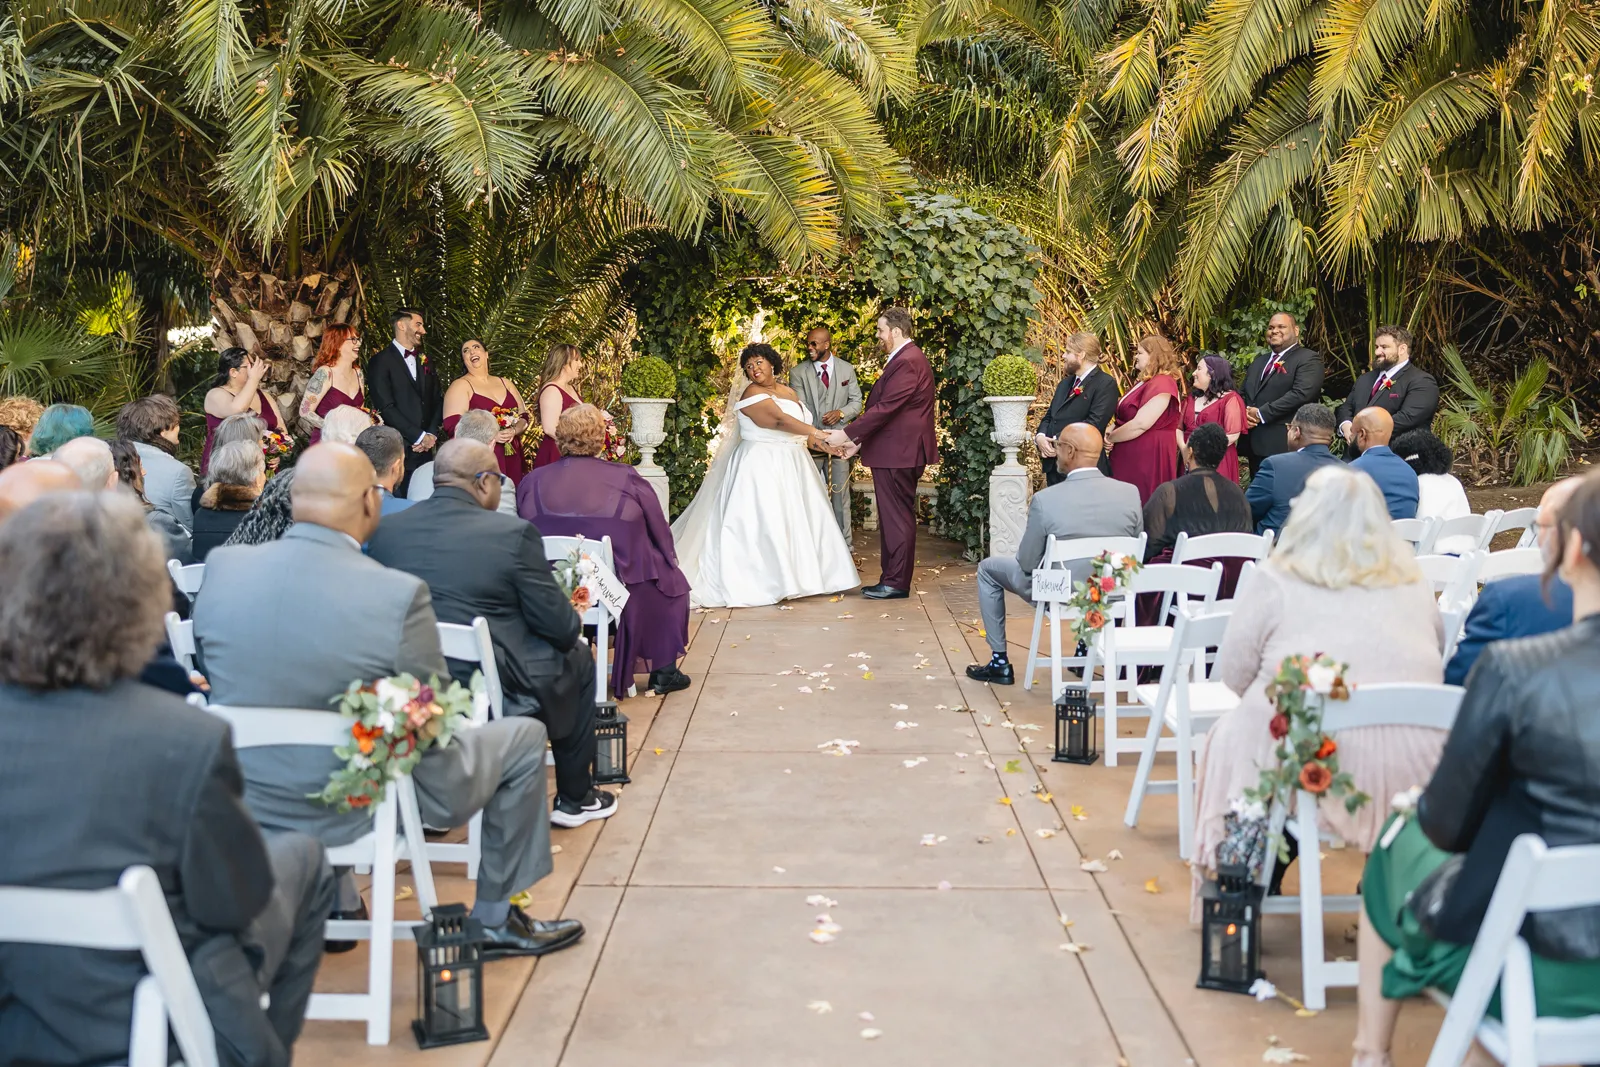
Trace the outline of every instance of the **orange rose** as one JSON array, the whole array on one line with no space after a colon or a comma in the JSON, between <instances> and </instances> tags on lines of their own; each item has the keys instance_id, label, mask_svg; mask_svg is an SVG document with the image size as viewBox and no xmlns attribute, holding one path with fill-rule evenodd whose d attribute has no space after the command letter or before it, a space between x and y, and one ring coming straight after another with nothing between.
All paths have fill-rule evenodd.
<instances>
[{"instance_id":1,"label":"orange rose","mask_svg":"<svg viewBox=\"0 0 1600 1067\"><path fill-rule=\"evenodd\" d=\"M581 613L588 610L591 605L591 593L587 586L579 585L574 590L571 599L574 608Z\"/></svg>"},{"instance_id":2,"label":"orange rose","mask_svg":"<svg viewBox=\"0 0 1600 1067\"><path fill-rule=\"evenodd\" d=\"M1102 628L1104 624L1104 616L1099 610L1090 610L1085 614L1084 619L1087 626L1094 630L1098 630Z\"/></svg>"},{"instance_id":3,"label":"orange rose","mask_svg":"<svg viewBox=\"0 0 1600 1067\"><path fill-rule=\"evenodd\" d=\"M1325 760L1337 751L1337 743L1330 737L1324 737L1314 757L1319 760Z\"/></svg>"},{"instance_id":4,"label":"orange rose","mask_svg":"<svg viewBox=\"0 0 1600 1067\"><path fill-rule=\"evenodd\" d=\"M352 808L363 808L370 805L372 801L371 796L364 794L351 796L348 801Z\"/></svg>"},{"instance_id":5,"label":"orange rose","mask_svg":"<svg viewBox=\"0 0 1600 1067\"><path fill-rule=\"evenodd\" d=\"M1299 778L1300 785L1307 791L1315 795L1319 795L1326 791L1332 783L1332 773L1326 766L1311 760L1303 766Z\"/></svg>"},{"instance_id":6,"label":"orange rose","mask_svg":"<svg viewBox=\"0 0 1600 1067\"><path fill-rule=\"evenodd\" d=\"M1101 601L1102 597L1101 590L1097 587L1090 587L1088 591L1088 599L1092 602L1097 603Z\"/></svg>"}]
</instances>

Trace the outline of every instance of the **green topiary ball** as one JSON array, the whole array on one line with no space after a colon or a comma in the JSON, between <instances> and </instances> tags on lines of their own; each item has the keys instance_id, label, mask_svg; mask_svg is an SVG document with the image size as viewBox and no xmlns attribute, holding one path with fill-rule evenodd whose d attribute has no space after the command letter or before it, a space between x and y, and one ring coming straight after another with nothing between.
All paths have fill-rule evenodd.
<instances>
[{"instance_id":1,"label":"green topiary ball","mask_svg":"<svg viewBox=\"0 0 1600 1067\"><path fill-rule=\"evenodd\" d=\"M985 368L982 379L985 395L990 397L1005 396L1034 396L1038 386L1038 373L1033 364L1021 355L998 355Z\"/></svg>"},{"instance_id":2,"label":"green topiary ball","mask_svg":"<svg viewBox=\"0 0 1600 1067\"><path fill-rule=\"evenodd\" d=\"M620 381L623 398L664 399L676 397L676 376L670 366L663 360L654 356L643 356L630 361L622 368Z\"/></svg>"}]
</instances>

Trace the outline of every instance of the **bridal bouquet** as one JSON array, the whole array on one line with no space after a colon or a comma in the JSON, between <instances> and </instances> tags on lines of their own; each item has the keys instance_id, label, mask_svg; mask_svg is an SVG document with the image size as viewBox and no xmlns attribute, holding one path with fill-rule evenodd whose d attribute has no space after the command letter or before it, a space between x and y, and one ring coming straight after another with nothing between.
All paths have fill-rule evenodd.
<instances>
[{"instance_id":1,"label":"bridal bouquet","mask_svg":"<svg viewBox=\"0 0 1600 1067\"><path fill-rule=\"evenodd\" d=\"M331 774L326 788L310 798L343 811L366 809L384 800L388 783L410 772L428 749L447 746L456 731L471 722L477 702L488 700L481 674L474 674L469 689L452 680L442 689L436 676L426 685L408 673L367 683L355 680L337 700L341 714L351 719L350 742L334 752L345 764Z\"/></svg>"},{"instance_id":2,"label":"bridal bouquet","mask_svg":"<svg viewBox=\"0 0 1600 1067\"><path fill-rule=\"evenodd\" d=\"M506 430L520 420L521 416L517 409L511 407L495 406L490 409L501 430ZM507 441L502 444L505 456L511 456L515 454L513 441Z\"/></svg>"},{"instance_id":3,"label":"bridal bouquet","mask_svg":"<svg viewBox=\"0 0 1600 1067\"><path fill-rule=\"evenodd\" d=\"M606 429L602 455L607 459L613 462L623 462L626 457L628 447L626 437L617 430L612 422L608 419L606 423Z\"/></svg>"}]
</instances>

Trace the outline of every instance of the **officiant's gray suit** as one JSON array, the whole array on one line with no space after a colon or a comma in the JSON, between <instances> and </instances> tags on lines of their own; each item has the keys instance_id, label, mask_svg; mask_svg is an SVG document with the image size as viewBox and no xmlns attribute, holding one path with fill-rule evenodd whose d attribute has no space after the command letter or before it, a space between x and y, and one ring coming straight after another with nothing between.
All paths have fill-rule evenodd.
<instances>
[{"instance_id":1,"label":"officiant's gray suit","mask_svg":"<svg viewBox=\"0 0 1600 1067\"><path fill-rule=\"evenodd\" d=\"M861 414L863 398L854 366L836 356L832 358L828 385L823 385L817 361L810 359L799 361L791 371L789 383L811 414L813 425L823 429L841 429ZM850 460L814 451L813 456L825 485L831 486L831 500L839 526L848 538L850 532L849 487ZM837 409L842 413L839 421L831 427L822 421L823 414Z\"/></svg>"}]
</instances>

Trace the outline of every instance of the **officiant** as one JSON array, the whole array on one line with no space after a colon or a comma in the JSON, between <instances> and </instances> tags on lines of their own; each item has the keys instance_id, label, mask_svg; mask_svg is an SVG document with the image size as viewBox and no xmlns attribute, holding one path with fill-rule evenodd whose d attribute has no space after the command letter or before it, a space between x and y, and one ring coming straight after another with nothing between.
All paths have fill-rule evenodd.
<instances>
[{"instance_id":1,"label":"officiant","mask_svg":"<svg viewBox=\"0 0 1600 1067\"><path fill-rule=\"evenodd\" d=\"M789 384L811 414L813 425L823 429L841 429L855 419L862 411L862 395L854 366L833 353L831 331L818 325L807 334L805 345L809 358L801 361L790 371ZM837 521L848 541L850 531L850 460L815 451L813 457L828 489Z\"/></svg>"}]
</instances>

